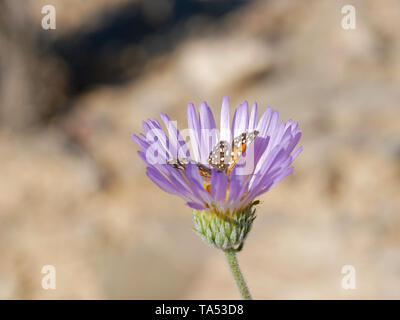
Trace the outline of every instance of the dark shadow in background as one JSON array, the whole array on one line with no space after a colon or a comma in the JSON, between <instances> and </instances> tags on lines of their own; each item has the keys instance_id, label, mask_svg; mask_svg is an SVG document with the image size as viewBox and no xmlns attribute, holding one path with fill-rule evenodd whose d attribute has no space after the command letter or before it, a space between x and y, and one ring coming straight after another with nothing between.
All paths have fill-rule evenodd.
<instances>
[{"instance_id":1,"label":"dark shadow in background","mask_svg":"<svg viewBox=\"0 0 400 320\"><path fill-rule=\"evenodd\" d=\"M187 24L194 17L201 17L200 27L196 26L196 31L201 32L201 26L208 26L217 22L219 18L252 1L237 0L199 1L193 0L142 0L144 1L126 4L110 12L104 13L98 16L100 23L96 28L87 32L84 25L70 34L56 40L46 47L65 62L69 72L71 95L76 95L98 84L120 84L139 75L147 60L171 50L190 34Z\"/></svg>"}]
</instances>

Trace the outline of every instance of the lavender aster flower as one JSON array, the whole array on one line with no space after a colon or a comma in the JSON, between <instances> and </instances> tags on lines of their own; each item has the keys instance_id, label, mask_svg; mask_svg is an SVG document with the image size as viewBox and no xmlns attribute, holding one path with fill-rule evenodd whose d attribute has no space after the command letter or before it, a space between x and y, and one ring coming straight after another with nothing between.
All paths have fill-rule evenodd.
<instances>
[{"instance_id":1,"label":"lavender aster flower","mask_svg":"<svg viewBox=\"0 0 400 320\"><path fill-rule=\"evenodd\" d=\"M224 97L221 110L220 139L230 144L233 137L250 132L259 132L254 140L253 170L245 174L239 174L239 167L234 167L228 174L210 165L208 161L212 148L218 134L213 114L210 108L204 101L200 104L198 116L192 103L188 104L187 114L192 153L187 147L182 136L168 116L164 114L159 115L167 128L166 133L162 128L161 124L156 120L148 120L143 122L143 128L146 134L132 137L142 150L138 152L141 157L147 165L147 176L165 192L181 196L192 209L203 210L210 209L216 213L231 216L249 206L256 198L270 189L291 173L293 169L290 165L300 152L302 148L298 148L293 152L301 136L301 131L296 123L290 120L285 123L279 121L279 113L269 107L257 123L257 104L253 103L250 115L247 101L236 108L231 129L230 130L229 102L227 97ZM186 165L182 163L182 171L168 162L174 159L179 159L179 155L186 160ZM154 163L150 149L158 151L158 163ZM211 172L210 177L205 177L199 163Z\"/></svg>"},{"instance_id":2,"label":"lavender aster flower","mask_svg":"<svg viewBox=\"0 0 400 320\"><path fill-rule=\"evenodd\" d=\"M194 210L195 230L206 242L225 251L240 250L255 217L256 198L272 188L293 171L291 164L301 151L301 147L295 148L302 134L297 123L290 120L285 123L279 120L279 113L268 106L258 121L258 106L254 102L250 114L248 103L244 102L236 108L231 126L228 97L224 97L222 104L219 131L210 107L203 101L197 113L193 104L189 103L187 109L188 129L180 132L167 115L160 114L165 130L157 120L148 120L143 122L144 133L132 137L141 149L138 153L147 165L147 176L164 191L177 195L185 200L187 205ZM190 137L190 146L185 141L185 137Z\"/></svg>"}]
</instances>

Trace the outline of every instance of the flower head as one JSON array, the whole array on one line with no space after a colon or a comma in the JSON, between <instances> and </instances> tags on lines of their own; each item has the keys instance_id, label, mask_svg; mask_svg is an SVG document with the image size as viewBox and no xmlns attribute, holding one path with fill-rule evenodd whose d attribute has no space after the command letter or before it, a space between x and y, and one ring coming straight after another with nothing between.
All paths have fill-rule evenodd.
<instances>
[{"instance_id":1,"label":"flower head","mask_svg":"<svg viewBox=\"0 0 400 320\"><path fill-rule=\"evenodd\" d=\"M250 115L247 101L238 106L234 114L232 126L230 126L229 107L229 102L226 96L222 102L220 132L218 133L213 114L210 108L205 102L201 103L198 115L192 103L188 105L187 115L191 147L190 151L183 137L174 124L166 114L160 114L161 118L165 125L165 131L157 120L148 120L143 122L143 128L146 134L134 135L134 139L141 149L138 153L147 165L147 175L156 184L166 192L178 195L185 200L190 207L200 210L213 208L216 212L224 214L233 213L246 207L253 202L255 198L269 190L294 170L290 165L300 152L302 148L294 150L301 136L301 131L296 123L290 120L285 123L279 121L279 113L269 106L257 122L257 104L253 104ZM239 140L243 145L229 147L235 137L244 137L250 134L256 135L250 146L246 141ZM237 158L243 153L242 159L236 159L235 165L228 166L234 155L233 149L237 151ZM213 164L211 157L213 150L220 168ZM221 141L225 142L224 147L218 150ZM240 160L246 160L246 165L240 165Z\"/></svg>"},{"instance_id":2,"label":"flower head","mask_svg":"<svg viewBox=\"0 0 400 320\"><path fill-rule=\"evenodd\" d=\"M301 151L301 147L295 148L302 134L297 123L290 120L285 123L280 121L278 112L268 107L258 121L257 104L254 102L250 114L248 103L244 102L236 108L231 126L228 97L224 97L222 104L219 131L210 107L203 101L197 113L193 104L188 104L187 110L188 130L179 131L167 115L160 114L165 130L157 120L148 120L143 122L144 134L134 135L133 138L141 149L138 153L147 165L147 176L164 191L177 195L184 199L188 206L203 214L198 214L198 222L195 221L197 230L202 229L201 233L207 233L207 225L216 224L213 217L222 217L221 224L227 219L241 219L240 215L249 217L241 230L246 230L245 237L254 218L253 206L256 198L270 189L293 171L291 164ZM210 214L206 222L200 219L204 213ZM186 137L190 137L190 145L186 143ZM230 241L235 244L240 240ZM212 242L216 242L214 234ZM222 226L224 234L226 228Z\"/></svg>"}]
</instances>

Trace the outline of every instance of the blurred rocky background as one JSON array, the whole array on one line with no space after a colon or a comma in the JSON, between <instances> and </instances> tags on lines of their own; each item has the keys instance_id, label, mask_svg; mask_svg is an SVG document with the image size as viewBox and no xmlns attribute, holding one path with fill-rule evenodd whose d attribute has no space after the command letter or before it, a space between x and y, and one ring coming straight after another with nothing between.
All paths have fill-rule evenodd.
<instances>
[{"instance_id":1,"label":"blurred rocky background","mask_svg":"<svg viewBox=\"0 0 400 320\"><path fill-rule=\"evenodd\" d=\"M192 230L191 212L179 199L162 192L145 177L145 165L139 160L131 134L141 132L141 120L166 112L185 129L186 103L206 100L218 113L223 94L231 97L231 108L244 100L257 101L264 108L269 105L279 110L284 120L296 119L303 130L303 152L296 161L294 174L261 198L256 223L239 258L254 297L259 299L326 298L377 298L400 299L400 2L396 0L301 1L179 0L0 0L0 299L104 298L237 299L238 295L221 253L204 245ZM57 274L57 290L44 290L41 286L43 265L55 265ZM341 7L347 3L356 7L356 30L343 30ZM56 8L56 30L42 30L42 6L51 4ZM356 290L344 290L341 286L343 265L354 265L356 272Z\"/></svg>"}]
</instances>

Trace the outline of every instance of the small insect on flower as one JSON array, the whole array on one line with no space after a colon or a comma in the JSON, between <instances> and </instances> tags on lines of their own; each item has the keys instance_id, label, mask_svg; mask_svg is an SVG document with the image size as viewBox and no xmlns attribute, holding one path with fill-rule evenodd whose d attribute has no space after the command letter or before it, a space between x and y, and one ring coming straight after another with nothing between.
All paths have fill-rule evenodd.
<instances>
[{"instance_id":1,"label":"small insect on flower","mask_svg":"<svg viewBox=\"0 0 400 320\"><path fill-rule=\"evenodd\" d=\"M230 124L229 105L228 97L224 97L221 110L220 128L218 133L212 111L205 102L200 103L198 115L192 103L187 105L188 130L184 130L190 138L190 149L181 133L167 115L160 114L165 130L157 120L148 120L143 122L144 134L134 135L133 138L141 149L138 153L147 165L147 176L165 192L181 196L194 211L195 229L206 242L224 250L241 247L255 217L254 205L259 202L255 199L269 190L292 172L291 164L301 151L301 147L295 148L302 135L297 123L290 120L286 123L280 122L278 112L268 107L258 121L257 115L258 109L255 102L250 113L247 101L235 109L232 125Z\"/></svg>"},{"instance_id":2,"label":"small insect on flower","mask_svg":"<svg viewBox=\"0 0 400 320\"><path fill-rule=\"evenodd\" d=\"M230 173L236 164L239 159L243 154L246 150L247 146L252 142L258 134L257 130L248 133L244 132L240 136L233 138L231 149L229 147L229 143L226 141L221 141L214 147L209 156L208 161L210 165L220 171L224 171L227 175Z\"/></svg>"},{"instance_id":3,"label":"small insect on flower","mask_svg":"<svg viewBox=\"0 0 400 320\"><path fill-rule=\"evenodd\" d=\"M232 141L231 150L229 147L229 143L226 141L220 141L212 150L209 155L208 159L208 163L211 167L215 168L219 171L222 171L229 175L239 159L244 153L248 145L253 142L258 133L256 130L250 133L243 133ZM176 169L184 170L189 162L195 163L198 168L201 175L207 178L211 178L211 168L207 167L207 166L195 161L192 161L188 158L179 158L175 159L167 160L167 163Z\"/></svg>"},{"instance_id":4,"label":"small insect on flower","mask_svg":"<svg viewBox=\"0 0 400 320\"><path fill-rule=\"evenodd\" d=\"M185 170L186 166L189 162L195 163L198 168L201 175L206 178L211 178L211 169L200 163L193 161L192 161L188 158L178 158L176 159L168 160L167 163L176 169L183 170Z\"/></svg>"}]
</instances>

